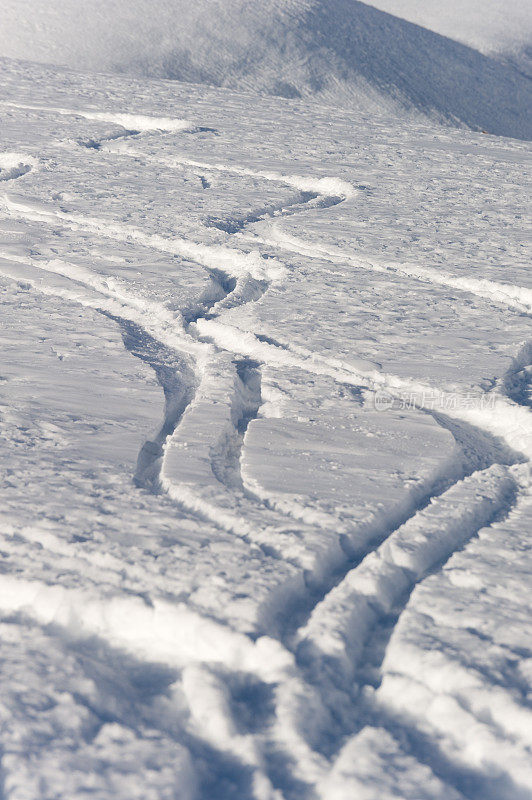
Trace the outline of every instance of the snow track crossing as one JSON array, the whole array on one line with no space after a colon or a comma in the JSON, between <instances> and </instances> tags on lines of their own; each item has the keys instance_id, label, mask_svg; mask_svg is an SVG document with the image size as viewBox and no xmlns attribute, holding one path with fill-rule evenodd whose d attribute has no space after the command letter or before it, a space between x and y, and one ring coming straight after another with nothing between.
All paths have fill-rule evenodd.
<instances>
[{"instance_id":1,"label":"snow track crossing","mask_svg":"<svg viewBox=\"0 0 532 800\"><path fill-rule=\"evenodd\" d=\"M157 253L189 260L207 273L213 289L194 305L177 310L140 296L123 281L63 259L0 252L0 274L31 289L97 310L119 325L127 351L151 366L164 393L165 407L160 429L139 451L134 481L146 491L166 493L182 511L236 536L269 557L290 564L294 569L278 597L265 604L258 629L250 637L163 598L109 596L104 605L90 593L2 576L2 611L27 614L43 625L75 626L83 639L94 636L142 661L157 661L172 668L187 706L187 735L231 759L249 779L248 795L257 800L288 800L301 796L325 798L346 746L377 723L394 743L394 727L375 705L369 714L363 688L369 684L371 637L388 643L413 592L481 530L518 509L529 493L532 429L522 381L531 361L530 344L523 346L514 367L491 391L492 404L471 406L466 399L417 381L386 372L364 359L349 364L239 326L239 312L264 298L272 286L281 285L290 267L259 248L349 264L355 269L397 273L425 284L453 287L525 314L532 312L532 293L525 288L481 279L462 278L413 265L370 263L341 250L327 249L284 234L275 226L276 218L354 201L359 189L337 178L311 178L217 162L213 164L177 156L151 158L121 139L147 132L154 136L197 130L184 120L19 105L21 109L119 125L125 130L77 142L104 153L156 161L169 168L187 166L206 174L226 172L286 186L297 192L287 204L266 205L247 215L212 221L231 245L145 233L140 227L65 210L21 195L7 193L2 201L9 218L87 234L98 240L133 243ZM372 396L383 391L395 399L407 390L415 407L452 433L456 443L456 460L406 499L405 504L365 525L352 526L331 511L312 514L297 499L286 506L256 492L241 471L248 429L268 413L263 383L268 368L326 377ZM263 718L253 727L245 701L255 693L268 699ZM14 180L34 167L15 160L0 166L0 180ZM438 775L438 765L428 754L424 763L427 773Z\"/></svg>"}]
</instances>

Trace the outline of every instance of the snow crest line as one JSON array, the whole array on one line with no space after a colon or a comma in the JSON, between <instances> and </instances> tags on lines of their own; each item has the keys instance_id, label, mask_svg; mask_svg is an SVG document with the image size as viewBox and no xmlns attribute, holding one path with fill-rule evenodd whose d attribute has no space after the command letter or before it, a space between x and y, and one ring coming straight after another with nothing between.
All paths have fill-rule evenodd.
<instances>
[{"instance_id":1,"label":"snow crest line","mask_svg":"<svg viewBox=\"0 0 532 800\"><path fill-rule=\"evenodd\" d=\"M74 230L86 230L116 241L127 242L135 241L142 245L168 254L180 256L193 261L206 268L226 270L229 274L243 278L248 275L257 280L271 280L283 278L287 268L278 259L262 257L257 249L247 253L222 245L208 245L177 237L169 239L156 234L147 234L132 226L122 225L103 219L68 213L56 208L52 209L41 201L33 201L17 195L10 194L3 197L5 207L8 212L33 221L53 223L61 222Z\"/></svg>"},{"instance_id":2,"label":"snow crest line","mask_svg":"<svg viewBox=\"0 0 532 800\"><path fill-rule=\"evenodd\" d=\"M463 291L495 302L522 313L532 313L532 289L524 287L492 281L486 279L464 278L451 275L447 273L413 264L395 263L386 262L382 264L355 257L339 249L331 249L317 243L311 243L285 233L273 225L270 229L268 235L254 234L246 234L245 241L255 242L314 259L323 259L339 264L347 264L353 267L380 273L392 273L405 275L428 284L445 286Z\"/></svg>"},{"instance_id":3,"label":"snow crest line","mask_svg":"<svg viewBox=\"0 0 532 800\"><path fill-rule=\"evenodd\" d=\"M171 133L195 130L196 126L187 120L162 117L156 117L138 114L93 111L89 109L68 109L60 107L41 106L0 101L0 106L62 116L80 117L87 120L115 124L127 129L133 129L140 132L162 131Z\"/></svg>"},{"instance_id":4,"label":"snow crest line","mask_svg":"<svg viewBox=\"0 0 532 800\"><path fill-rule=\"evenodd\" d=\"M228 669L249 671L267 681L278 681L285 673L293 670L293 656L276 641L266 636L258 638L254 643L250 638L199 614L183 603L171 603L155 598L149 603L137 596L111 596L102 598L85 591L21 579L4 574L0 578L0 608L9 614L24 611L44 625L61 625L75 638L97 635L139 657L179 667L202 662L225 665Z\"/></svg>"},{"instance_id":5,"label":"snow crest line","mask_svg":"<svg viewBox=\"0 0 532 800\"><path fill-rule=\"evenodd\" d=\"M249 237L250 241L259 242L312 258L323 258L338 263L347 263L358 268L379 272L394 272L428 283L458 289L503 305L521 312L532 313L532 289L483 279L464 278L418 265L395 263L380 264L361 259L356 259L350 254L339 250L330 250L317 243L309 243L280 231L269 224L270 236L264 237L254 234ZM181 157L162 158L145 155L141 150L129 147L116 150L109 147L109 151L144 159L169 167L189 166L207 171L215 171L262 179L285 184L311 196L289 205L295 207L287 212L294 213L308 209L318 197L316 207L320 208L319 195L329 200L325 207L355 197L359 189L346 181L335 177L311 178L284 174L270 170L256 171L242 166L203 162ZM243 219L216 225L229 233L239 233L247 224L259 222L266 218L276 216L276 209L266 209ZM307 208L299 208L303 204Z\"/></svg>"},{"instance_id":6,"label":"snow crest line","mask_svg":"<svg viewBox=\"0 0 532 800\"><path fill-rule=\"evenodd\" d=\"M334 177L315 178L281 173L274 170L255 170L239 165L203 162L179 156L173 156L168 158L154 157L128 145L127 147L113 148L106 148L111 152L142 159L170 168L178 168L182 166L187 166L211 172L220 172L261 179L272 182L284 184L303 193L309 193L342 200L351 199L357 195L358 189L347 181Z\"/></svg>"}]
</instances>

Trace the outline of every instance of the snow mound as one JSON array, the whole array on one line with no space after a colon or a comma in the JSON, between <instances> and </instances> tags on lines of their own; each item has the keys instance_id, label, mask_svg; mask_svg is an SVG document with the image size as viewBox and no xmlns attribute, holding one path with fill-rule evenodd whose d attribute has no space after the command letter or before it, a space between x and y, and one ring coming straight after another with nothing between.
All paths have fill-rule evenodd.
<instances>
[{"instance_id":1,"label":"snow mound","mask_svg":"<svg viewBox=\"0 0 532 800\"><path fill-rule=\"evenodd\" d=\"M77 110L73 111L62 109L57 109L56 112L66 115L75 115L83 117L90 120L113 123L130 130L139 131L155 131L176 132L189 130L194 127L186 120L161 117L153 117L144 115L123 113L95 112Z\"/></svg>"},{"instance_id":2,"label":"snow mound","mask_svg":"<svg viewBox=\"0 0 532 800\"><path fill-rule=\"evenodd\" d=\"M37 161L33 157L24 155L19 153L2 152L0 155L0 181L8 181L21 177L31 171L37 165Z\"/></svg>"},{"instance_id":3,"label":"snow mound","mask_svg":"<svg viewBox=\"0 0 532 800\"><path fill-rule=\"evenodd\" d=\"M29 4L16 0L4 0L0 55L72 65L77 68L106 69L255 91L293 98L313 96L330 103L350 104L363 112L378 110L415 112L493 133L527 139L531 137L529 82L517 69L449 39L354 0L265 0L259 4L245 0L200 0L192 5L182 0L98 0L84 7L69 0L34 0Z\"/></svg>"}]
</instances>

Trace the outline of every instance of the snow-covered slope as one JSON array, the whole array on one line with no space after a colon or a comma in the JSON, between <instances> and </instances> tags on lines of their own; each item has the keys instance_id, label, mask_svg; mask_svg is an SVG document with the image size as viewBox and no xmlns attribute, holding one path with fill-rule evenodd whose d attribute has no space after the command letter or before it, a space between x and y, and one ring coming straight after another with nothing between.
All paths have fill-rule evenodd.
<instances>
[{"instance_id":1,"label":"snow-covered slope","mask_svg":"<svg viewBox=\"0 0 532 800\"><path fill-rule=\"evenodd\" d=\"M520 138L532 138L532 125L528 111L532 103L530 82L517 70L465 46L354 0L204 0L192 4L183 0L99 0L84 5L67 0L3 0L0 55L45 60L84 68L111 69L262 92L295 98L313 96L334 104L348 105L362 113L377 109L423 114L495 133Z\"/></svg>"},{"instance_id":2,"label":"snow-covered slope","mask_svg":"<svg viewBox=\"0 0 532 800\"><path fill-rule=\"evenodd\" d=\"M0 83L2 134L0 163L0 460L4 476L0 506L0 770L4 800L386 800L528 800L532 796L529 621L531 416L530 407L532 291L525 243L527 143L377 115L175 83L83 74L3 61Z\"/></svg>"},{"instance_id":3,"label":"snow-covered slope","mask_svg":"<svg viewBox=\"0 0 532 800\"><path fill-rule=\"evenodd\" d=\"M445 2L438 0L372 0L367 4L461 42L488 55L510 56L519 60L526 49L530 50L532 39L532 8L528 0L449 0Z\"/></svg>"}]
</instances>

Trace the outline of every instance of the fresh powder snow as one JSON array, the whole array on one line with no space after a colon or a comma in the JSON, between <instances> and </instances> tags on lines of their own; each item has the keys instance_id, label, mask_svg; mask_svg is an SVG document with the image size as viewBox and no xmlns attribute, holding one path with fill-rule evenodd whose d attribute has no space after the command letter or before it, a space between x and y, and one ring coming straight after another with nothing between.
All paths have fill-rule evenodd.
<instances>
[{"instance_id":1,"label":"fresh powder snow","mask_svg":"<svg viewBox=\"0 0 532 800\"><path fill-rule=\"evenodd\" d=\"M5 27L0 37L0 450L2 468L0 604L0 797L10 800L524 800L532 799L531 482L532 287L526 239L530 124L525 99L528 82L511 53L523 52L518 35L485 23L498 47L485 47L409 1L381 2L297 0L125 3L5 0Z\"/></svg>"}]
</instances>

